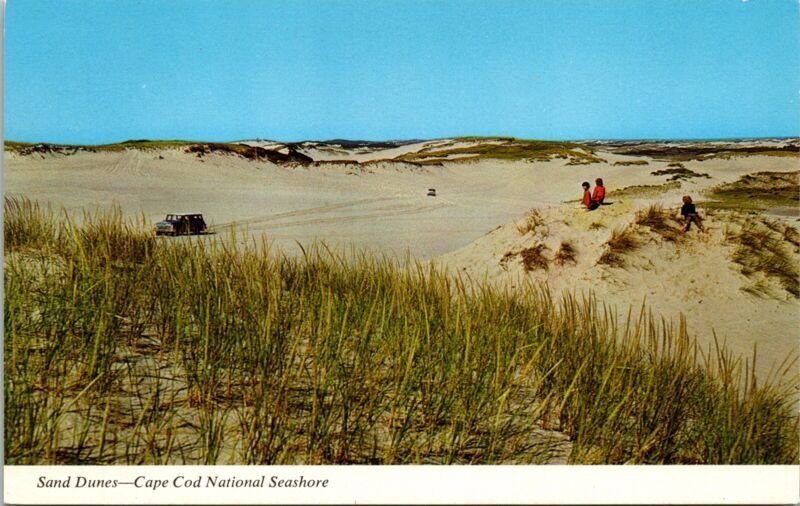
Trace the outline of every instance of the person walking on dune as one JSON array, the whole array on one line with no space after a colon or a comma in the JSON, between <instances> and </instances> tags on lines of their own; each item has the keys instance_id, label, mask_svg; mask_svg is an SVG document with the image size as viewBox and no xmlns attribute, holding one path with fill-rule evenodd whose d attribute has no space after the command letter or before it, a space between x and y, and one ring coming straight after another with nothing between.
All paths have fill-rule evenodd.
<instances>
[{"instance_id":1,"label":"person walking on dune","mask_svg":"<svg viewBox=\"0 0 800 506\"><path fill-rule=\"evenodd\" d=\"M594 190L592 194L591 200L598 206L603 204L605 196L605 190L602 178L596 178L596 185Z\"/></svg>"},{"instance_id":2,"label":"person walking on dune","mask_svg":"<svg viewBox=\"0 0 800 506\"><path fill-rule=\"evenodd\" d=\"M590 184L587 182L583 182L582 185L583 191L583 195L581 203L587 210L595 210L598 206L593 200L590 191Z\"/></svg>"},{"instance_id":3,"label":"person walking on dune","mask_svg":"<svg viewBox=\"0 0 800 506\"><path fill-rule=\"evenodd\" d=\"M681 232L684 233L690 229L692 223L695 223L701 232L705 231L702 223L702 219L697 212L690 196L686 195L682 197L683 205L681 208L681 214L685 220L685 224Z\"/></svg>"}]
</instances>

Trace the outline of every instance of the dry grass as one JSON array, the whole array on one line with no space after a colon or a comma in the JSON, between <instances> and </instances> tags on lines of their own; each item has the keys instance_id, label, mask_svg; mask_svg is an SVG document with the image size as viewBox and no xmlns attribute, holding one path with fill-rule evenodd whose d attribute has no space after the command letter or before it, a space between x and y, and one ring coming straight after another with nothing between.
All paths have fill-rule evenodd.
<instances>
[{"instance_id":1,"label":"dry grass","mask_svg":"<svg viewBox=\"0 0 800 506\"><path fill-rule=\"evenodd\" d=\"M797 382L756 381L751 368L720 347L701 356L682 326L673 327L645 312L622 325L591 297L554 299L548 291L529 284L508 292L466 283L423 263L402 264L362 252L340 257L323 246L308 248L300 259L272 255L264 244L235 247L214 238L158 239L144 227L123 223L119 214L87 216L83 226L56 218L32 204L6 201L5 224L4 332L5 464L482 464L547 462L568 438L567 457L570 463L798 463L798 420L791 394Z\"/></svg>"},{"instance_id":2,"label":"dry grass","mask_svg":"<svg viewBox=\"0 0 800 506\"><path fill-rule=\"evenodd\" d=\"M649 165L649 162L646 160L632 160L628 161L620 161L614 162L613 166L638 166Z\"/></svg>"},{"instance_id":3,"label":"dry grass","mask_svg":"<svg viewBox=\"0 0 800 506\"><path fill-rule=\"evenodd\" d=\"M754 296L764 298L768 298L772 297L772 290L770 285L767 280L763 277L759 277L748 284L741 287L741 290Z\"/></svg>"},{"instance_id":4,"label":"dry grass","mask_svg":"<svg viewBox=\"0 0 800 506\"><path fill-rule=\"evenodd\" d=\"M671 166L670 168L653 171L651 174L656 176L667 175L672 176L667 179L667 181L677 181L688 180L694 178L704 178L711 179L710 175L706 173L698 173L684 167Z\"/></svg>"},{"instance_id":5,"label":"dry grass","mask_svg":"<svg viewBox=\"0 0 800 506\"><path fill-rule=\"evenodd\" d=\"M521 236L528 233L533 232L539 227L544 224L544 220L540 213L537 209L531 209L522 220L516 223L516 227Z\"/></svg>"},{"instance_id":6,"label":"dry grass","mask_svg":"<svg viewBox=\"0 0 800 506\"><path fill-rule=\"evenodd\" d=\"M667 241L672 242L679 240L682 236L680 233L681 229L681 220L677 218L671 213L659 205L651 205L646 209L636 213L635 224L646 227L657 234L663 239Z\"/></svg>"},{"instance_id":7,"label":"dry grass","mask_svg":"<svg viewBox=\"0 0 800 506\"><path fill-rule=\"evenodd\" d=\"M660 185L638 185L630 186L609 192L609 196L612 196L616 198L625 198L623 197L638 198L649 197L662 195L669 190L677 189L681 187L681 181L671 181Z\"/></svg>"},{"instance_id":8,"label":"dry grass","mask_svg":"<svg viewBox=\"0 0 800 506\"><path fill-rule=\"evenodd\" d=\"M795 250L793 251L800 253L800 232L793 225L777 220L771 219L763 216L760 221L763 225L777 234L788 244Z\"/></svg>"},{"instance_id":9,"label":"dry grass","mask_svg":"<svg viewBox=\"0 0 800 506\"><path fill-rule=\"evenodd\" d=\"M523 249L518 253L521 259L524 268L527 273L535 270L548 270L549 266L549 261L544 253L548 249L546 245L540 243L531 247Z\"/></svg>"},{"instance_id":10,"label":"dry grass","mask_svg":"<svg viewBox=\"0 0 800 506\"><path fill-rule=\"evenodd\" d=\"M740 265L742 274L750 277L760 274L779 283L782 288L795 297L800 297L800 271L797 266L797 262L790 249L792 242L786 240L786 235L776 232L760 220L747 219L738 231L726 230L727 241L735 246L731 260Z\"/></svg>"},{"instance_id":11,"label":"dry grass","mask_svg":"<svg viewBox=\"0 0 800 506\"><path fill-rule=\"evenodd\" d=\"M615 267L623 267L625 264L625 255L638 248L639 242L632 227L629 226L621 229L614 230L610 239L606 244L606 249L599 259L597 263L608 265Z\"/></svg>"},{"instance_id":12,"label":"dry grass","mask_svg":"<svg viewBox=\"0 0 800 506\"><path fill-rule=\"evenodd\" d=\"M576 260L577 252L573 244L569 241L562 241L554 256L553 260L557 265L562 266L568 264L577 264Z\"/></svg>"}]
</instances>

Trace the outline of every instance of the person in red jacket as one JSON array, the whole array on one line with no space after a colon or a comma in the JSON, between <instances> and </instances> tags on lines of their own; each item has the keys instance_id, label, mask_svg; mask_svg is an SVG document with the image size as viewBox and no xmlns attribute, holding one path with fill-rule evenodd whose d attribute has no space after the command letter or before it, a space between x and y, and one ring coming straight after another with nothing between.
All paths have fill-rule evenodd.
<instances>
[{"instance_id":1,"label":"person in red jacket","mask_svg":"<svg viewBox=\"0 0 800 506\"><path fill-rule=\"evenodd\" d=\"M587 182L583 182L582 185L584 191L581 203L586 209L590 211L595 209L600 205L594 201L591 194L589 189L591 185Z\"/></svg>"},{"instance_id":2,"label":"person in red jacket","mask_svg":"<svg viewBox=\"0 0 800 506\"><path fill-rule=\"evenodd\" d=\"M583 192L583 196L581 202L581 204L589 210L593 209L592 204L592 199L591 194L589 189L590 185L587 181L582 183Z\"/></svg>"},{"instance_id":3,"label":"person in red jacket","mask_svg":"<svg viewBox=\"0 0 800 506\"><path fill-rule=\"evenodd\" d=\"M597 206L602 205L605 197L605 189L603 184L603 180L600 178L596 178L596 185L592 195L591 199Z\"/></svg>"}]
</instances>

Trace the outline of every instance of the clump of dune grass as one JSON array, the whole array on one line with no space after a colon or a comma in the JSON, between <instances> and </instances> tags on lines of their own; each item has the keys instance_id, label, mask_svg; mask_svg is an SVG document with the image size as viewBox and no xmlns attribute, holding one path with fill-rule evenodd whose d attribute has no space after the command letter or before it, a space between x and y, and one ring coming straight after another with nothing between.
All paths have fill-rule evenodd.
<instances>
[{"instance_id":1,"label":"clump of dune grass","mask_svg":"<svg viewBox=\"0 0 800 506\"><path fill-rule=\"evenodd\" d=\"M741 290L754 296L759 297L765 298L770 297L772 293L771 286L764 277L759 277L748 284L741 287Z\"/></svg>"},{"instance_id":2,"label":"clump of dune grass","mask_svg":"<svg viewBox=\"0 0 800 506\"><path fill-rule=\"evenodd\" d=\"M548 248L542 242L531 247L525 248L520 251L519 254L523 266L526 272L530 272L536 270L548 270L549 266L549 262L544 253Z\"/></svg>"},{"instance_id":3,"label":"clump of dune grass","mask_svg":"<svg viewBox=\"0 0 800 506\"><path fill-rule=\"evenodd\" d=\"M800 233L796 227L783 221L762 216L757 219L758 224L759 223L773 232L783 241L793 249L796 253L800 253Z\"/></svg>"},{"instance_id":4,"label":"clump of dune grass","mask_svg":"<svg viewBox=\"0 0 800 506\"><path fill-rule=\"evenodd\" d=\"M782 235L784 240L789 243L794 247L796 251L800 250L800 232L794 227L788 224L780 225L781 230L779 230Z\"/></svg>"},{"instance_id":5,"label":"clump of dune grass","mask_svg":"<svg viewBox=\"0 0 800 506\"><path fill-rule=\"evenodd\" d=\"M606 248L604 252L598 260L598 264L603 264L615 267L621 267L625 265L625 255L639 247L639 242L632 227L628 226L623 228L614 230L610 239L606 244Z\"/></svg>"},{"instance_id":6,"label":"clump of dune grass","mask_svg":"<svg viewBox=\"0 0 800 506\"><path fill-rule=\"evenodd\" d=\"M33 202L26 198L4 197L4 243L6 249L15 249L34 248L39 249L56 244L59 231L51 208L42 209L37 202Z\"/></svg>"},{"instance_id":7,"label":"clump of dune grass","mask_svg":"<svg viewBox=\"0 0 800 506\"><path fill-rule=\"evenodd\" d=\"M553 262L560 266L568 264L576 264L577 251L571 241L566 240L561 242L561 243L553 258Z\"/></svg>"},{"instance_id":8,"label":"clump of dune grass","mask_svg":"<svg viewBox=\"0 0 800 506\"><path fill-rule=\"evenodd\" d=\"M757 220L749 219L744 222L738 231L727 230L726 237L727 241L735 246L731 260L740 265L742 274L749 277L753 276L759 273L778 282L782 288L795 297L800 297L800 270L798 270L797 263L783 236Z\"/></svg>"},{"instance_id":9,"label":"clump of dune grass","mask_svg":"<svg viewBox=\"0 0 800 506\"><path fill-rule=\"evenodd\" d=\"M516 227L521 236L534 231L544 224L544 219L538 209L530 209L524 218L520 220L516 223Z\"/></svg>"},{"instance_id":10,"label":"clump of dune grass","mask_svg":"<svg viewBox=\"0 0 800 506\"><path fill-rule=\"evenodd\" d=\"M531 282L503 291L446 274L432 264L400 262L361 251L339 254L320 244L308 246L298 258L272 254L266 242L234 246L236 237L145 240L148 231L111 215L88 215L86 223L46 215L43 230L57 230L55 237L34 226L7 245L4 284L4 433L6 464L449 464L545 463L561 451L569 463L776 463L798 464L798 419L793 407L793 364L788 363L771 379L756 379L750 364L734 358L723 348L697 350L682 324L672 325L644 311L620 323L591 297L554 296ZM18 207L10 206L5 223L16 223Z\"/></svg>"},{"instance_id":11,"label":"clump of dune grass","mask_svg":"<svg viewBox=\"0 0 800 506\"><path fill-rule=\"evenodd\" d=\"M682 223L673 214L666 210L661 205L655 204L643 210L636 213L635 222L637 225L646 227L660 236L665 240L671 242L677 241L681 236L680 234L681 228L675 225Z\"/></svg>"},{"instance_id":12,"label":"clump of dune grass","mask_svg":"<svg viewBox=\"0 0 800 506\"><path fill-rule=\"evenodd\" d=\"M609 195L618 198L630 197L631 198L640 198L654 196L661 196L667 191L680 188L682 183L679 181L670 181L660 185L634 185L615 190L610 190Z\"/></svg>"},{"instance_id":13,"label":"clump of dune grass","mask_svg":"<svg viewBox=\"0 0 800 506\"><path fill-rule=\"evenodd\" d=\"M701 173L695 172L682 166L672 166L666 169L662 169L651 172L651 175L659 176L663 175L667 175L671 176L666 181L677 181L688 180L694 178L704 178L711 179L710 175L706 173Z\"/></svg>"},{"instance_id":14,"label":"clump of dune grass","mask_svg":"<svg viewBox=\"0 0 800 506\"><path fill-rule=\"evenodd\" d=\"M505 269L508 263L515 258L519 258L526 272L531 272L537 270L549 270L549 261L544 252L549 249L545 244L539 243L533 246L519 250L515 250L506 252L500 261L501 266Z\"/></svg>"},{"instance_id":15,"label":"clump of dune grass","mask_svg":"<svg viewBox=\"0 0 800 506\"><path fill-rule=\"evenodd\" d=\"M629 160L625 161L620 161L614 162L613 166L638 166L649 165L649 162L646 160Z\"/></svg>"},{"instance_id":16,"label":"clump of dune grass","mask_svg":"<svg viewBox=\"0 0 800 506\"><path fill-rule=\"evenodd\" d=\"M588 229L591 230L598 230L606 228L606 227L603 223L599 222L594 222L589 225Z\"/></svg>"}]
</instances>

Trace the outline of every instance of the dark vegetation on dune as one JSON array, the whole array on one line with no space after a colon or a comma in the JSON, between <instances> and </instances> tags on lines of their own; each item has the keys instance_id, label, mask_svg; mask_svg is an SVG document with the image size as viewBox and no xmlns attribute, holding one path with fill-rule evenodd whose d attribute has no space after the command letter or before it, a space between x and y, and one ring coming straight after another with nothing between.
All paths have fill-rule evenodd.
<instances>
[{"instance_id":1,"label":"dark vegetation on dune","mask_svg":"<svg viewBox=\"0 0 800 506\"><path fill-rule=\"evenodd\" d=\"M558 265L575 264L577 263L576 259L577 253L576 249L572 242L567 240L561 242L559 247L554 256L554 262Z\"/></svg>"},{"instance_id":2,"label":"dark vegetation on dune","mask_svg":"<svg viewBox=\"0 0 800 506\"><path fill-rule=\"evenodd\" d=\"M207 143L203 144L192 144L186 148L186 152L195 154L201 158L206 155L212 153L236 155L250 160L263 161L267 161L278 164L288 163L299 164L309 164L315 162L312 158L300 152L294 146L289 146L288 153L283 153L279 151L266 149L261 147L241 144L230 144Z\"/></svg>"},{"instance_id":3,"label":"dark vegetation on dune","mask_svg":"<svg viewBox=\"0 0 800 506\"><path fill-rule=\"evenodd\" d=\"M688 180L694 178L702 178L711 179L710 175L706 173L701 173L695 172L686 168L681 164L670 164L669 168L652 171L650 175L661 176L665 175L670 176L666 181L677 181Z\"/></svg>"},{"instance_id":4,"label":"dark vegetation on dune","mask_svg":"<svg viewBox=\"0 0 800 506\"><path fill-rule=\"evenodd\" d=\"M681 188L681 182L677 180L672 180L666 183L657 185L634 185L614 190L610 190L607 194L611 197L618 198L638 198L656 196L660 196L668 191Z\"/></svg>"},{"instance_id":5,"label":"dark vegetation on dune","mask_svg":"<svg viewBox=\"0 0 800 506\"><path fill-rule=\"evenodd\" d=\"M99 145L75 145L44 143L32 143L9 141L4 141L4 149L24 156L34 154L73 154L79 152L107 152L122 151L126 149L136 149L145 150L179 148L184 148L195 144L194 142L178 140L155 140L139 139L137 140L130 140L118 143Z\"/></svg>"},{"instance_id":6,"label":"dark vegetation on dune","mask_svg":"<svg viewBox=\"0 0 800 506\"><path fill-rule=\"evenodd\" d=\"M713 158L729 158L739 156L761 155L776 156L800 156L800 145L795 142L788 142L778 146L742 146L735 143L721 144L711 144L702 142L690 143L682 143L622 142L620 143L603 143L602 145L615 153L633 156L644 156L655 159L684 161L697 160L703 160Z\"/></svg>"},{"instance_id":7,"label":"dark vegetation on dune","mask_svg":"<svg viewBox=\"0 0 800 506\"><path fill-rule=\"evenodd\" d=\"M673 326L644 312L619 322L592 298L554 297L531 284L507 292L447 275L431 265L375 257L364 251L340 256L319 244L297 259L271 254L264 244L247 246L207 238L157 239L143 226L125 222L119 209L83 217L81 224L26 200L5 199L4 342L5 464L125 464L212 463L265 464L328 463L540 463L560 454L571 463L798 463L798 419L793 402L793 363L783 364L779 382L755 377L752 367L722 348L699 350L682 325ZM562 257L568 262L575 252L561 245ZM617 236L619 250L632 247ZM661 227L651 216L648 226Z\"/></svg>"},{"instance_id":8,"label":"dark vegetation on dune","mask_svg":"<svg viewBox=\"0 0 800 506\"><path fill-rule=\"evenodd\" d=\"M391 149L423 141L414 139L410 140L394 141L370 141L358 140L336 139L330 139L332 140L320 141L305 141L314 145L325 146L331 145L334 146L338 146L346 150L363 149L377 150L378 149Z\"/></svg>"},{"instance_id":9,"label":"dark vegetation on dune","mask_svg":"<svg viewBox=\"0 0 800 506\"><path fill-rule=\"evenodd\" d=\"M129 150L182 149L201 158L211 153L236 156L250 160L261 161L267 161L278 164L288 163L295 164L308 164L314 162L312 158L300 152L295 145L287 145L288 153L284 153L255 146L235 143L218 143L183 141L174 140L156 141L141 139L112 144L87 146L77 145L63 145L42 143L34 144L9 141L5 143L5 149L26 156L36 154L72 155L81 152L117 152Z\"/></svg>"},{"instance_id":10,"label":"dark vegetation on dune","mask_svg":"<svg viewBox=\"0 0 800 506\"><path fill-rule=\"evenodd\" d=\"M629 160L625 161L617 161L612 164L615 166L638 166L649 165L649 162L645 160Z\"/></svg>"},{"instance_id":11,"label":"dark vegetation on dune","mask_svg":"<svg viewBox=\"0 0 800 506\"><path fill-rule=\"evenodd\" d=\"M484 159L519 161L545 161L553 159L567 159L569 165L578 165L603 162L604 160L595 155L594 151L590 148L577 143L518 139L501 137L495 138L468 137L454 139L449 143L431 146L412 153L401 155L396 160L414 162L424 164L438 164L444 161L455 162L474 161ZM457 146L457 142L471 142L469 146Z\"/></svg>"},{"instance_id":12,"label":"dark vegetation on dune","mask_svg":"<svg viewBox=\"0 0 800 506\"><path fill-rule=\"evenodd\" d=\"M509 137L478 137L472 136L439 141L431 141L431 145L416 152L404 154L391 160L420 165L440 165L443 161L460 162L487 159L537 162L555 159L567 159L567 165L579 165L606 162L595 153L598 147L619 154L630 156L643 156L663 160L684 161L754 155L783 156L800 157L800 144L793 140L777 146L745 146L735 142L724 144L635 141L615 142L581 142L528 140ZM219 143L194 141L134 139L118 143L99 145L68 145L6 141L5 149L22 155L39 154L56 154L69 155L81 151L91 152L118 151L129 149L191 148L195 153L222 152L256 160L266 159L275 163L310 163L314 161L301 152L304 146L313 145L323 150L379 150L395 148L421 141L417 140L373 141L338 139L281 143L290 152L284 155L276 150L253 148L240 143ZM615 161L614 165L624 166L647 165L646 160ZM456 146L460 142L467 142L470 146Z\"/></svg>"}]
</instances>

